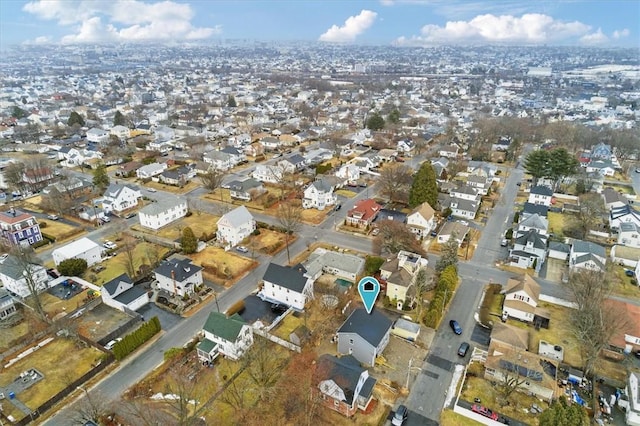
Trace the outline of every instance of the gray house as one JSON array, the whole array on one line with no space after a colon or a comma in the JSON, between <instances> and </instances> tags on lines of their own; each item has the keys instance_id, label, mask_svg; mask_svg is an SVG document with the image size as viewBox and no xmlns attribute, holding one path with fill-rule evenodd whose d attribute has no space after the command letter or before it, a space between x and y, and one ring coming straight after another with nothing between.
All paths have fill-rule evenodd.
<instances>
[{"instance_id":1,"label":"gray house","mask_svg":"<svg viewBox=\"0 0 640 426\"><path fill-rule=\"evenodd\" d=\"M338 345L337 349L339 354L348 354L353 355L359 362L374 366L376 357L380 355L388 344L393 321L377 310L373 310L371 314L367 314L365 309L361 308L355 310L346 320L337 332Z\"/></svg>"}]
</instances>

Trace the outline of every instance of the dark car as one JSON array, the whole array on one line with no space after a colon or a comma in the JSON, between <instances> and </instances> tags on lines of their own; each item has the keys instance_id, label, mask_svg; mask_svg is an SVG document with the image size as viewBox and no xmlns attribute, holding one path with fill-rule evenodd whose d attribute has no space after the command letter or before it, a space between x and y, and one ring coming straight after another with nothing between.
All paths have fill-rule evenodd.
<instances>
[{"instance_id":1,"label":"dark car","mask_svg":"<svg viewBox=\"0 0 640 426\"><path fill-rule=\"evenodd\" d=\"M336 211L340 210L342 206L341 204L337 204L335 207L335 211Z\"/></svg>"},{"instance_id":2,"label":"dark car","mask_svg":"<svg viewBox=\"0 0 640 426\"><path fill-rule=\"evenodd\" d=\"M635 353L635 357L639 359L640 359L640 350L637 350Z\"/></svg>"},{"instance_id":3,"label":"dark car","mask_svg":"<svg viewBox=\"0 0 640 426\"><path fill-rule=\"evenodd\" d=\"M465 357L470 348L470 347L469 343L465 342L462 342L460 346L457 353L458 353L458 356Z\"/></svg>"},{"instance_id":4,"label":"dark car","mask_svg":"<svg viewBox=\"0 0 640 426\"><path fill-rule=\"evenodd\" d=\"M482 415L493 420L497 421L499 417L497 413L495 413L491 410L481 405L474 404L472 407L472 411Z\"/></svg>"},{"instance_id":5,"label":"dark car","mask_svg":"<svg viewBox=\"0 0 640 426\"><path fill-rule=\"evenodd\" d=\"M456 320L452 320L449 322L450 326L456 335L461 335L462 333L462 329L458 322Z\"/></svg>"},{"instance_id":6,"label":"dark car","mask_svg":"<svg viewBox=\"0 0 640 426\"><path fill-rule=\"evenodd\" d=\"M285 312L288 308L286 305L284 305L277 303L272 303L271 306L271 311L275 313L281 314Z\"/></svg>"},{"instance_id":7,"label":"dark car","mask_svg":"<svg viewBox=\"0 0 640 426\"><path fill-rule=\"evenodd\" d=\"M635 276L635 272L632 270L626 269L625 271L625 275L629 277L633 277Z\"/></svg>"},{"instance_id":8,"label":"dark car","mask_svg":"<svg viewBox=\"0 0 640 426\"><path fill-rule=\"evenodd\" d=\"M125 219L129 219L135 217L136 215L136 213L132 212L128 213L124 216Z\"/></svg>"},{"instance_id":9,"label":"dark car","mask_svg":"<svg viewBox=\"0 0 640 426\"><path fill-rule=\"evenodd\" d=\"M407 407L403 405L400 405L397 410L396 410L392 419L392 425L395 426L401 426L405 421L407 419L408 413Z\"/></svg>"}]
</instances>

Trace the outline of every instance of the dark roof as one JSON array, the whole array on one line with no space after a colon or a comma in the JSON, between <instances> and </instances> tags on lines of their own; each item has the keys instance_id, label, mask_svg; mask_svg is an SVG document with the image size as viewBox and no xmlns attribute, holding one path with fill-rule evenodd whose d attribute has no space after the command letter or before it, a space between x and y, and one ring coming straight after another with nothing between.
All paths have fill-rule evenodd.
<instances>
[{"instance_id":1,"label":"dark roof","mask_svg":"<svg viewBox=\"0 0 640 426\"><path fill-rule=\"evenodd\" d=\"M526 202L525 201L524 207L522 212L525 214L537 214L543 217L547 217L549 207L542 204L537 205L532 203Z\"/></svg>"},{"instance_id":2,"label":"dark roof","mask_svg":"<svg viewBox=\"0 0 640 426\"><path fill-rule=\"evenodd\" d=\"M532 243L534 248L539 249L546 249L546 237L541 236L535 229L529 229L523 233L520 237L516 238L515 243L521 245L526 246L530 242Z\"/></svg>"},{"instance_id":3,"label":"dark roof","mask_svg":"<svg viewBox=\"0 0 640 426\"><path fill-rule=\"evenodd\" d=\"M172 278L172 271L174 272L176 281L182 282L195 274L203 268L191 263L190 259L187 258L183 259L164 260L154 271L154 272L166 277Z\"/></svg>"},{"instance_id":4,"label":"dark roof","mask_svg":"<svg viewBox=\"0 0 640 426\"><path fill-rule=\"evenodd\" d=\"M401 223L405 223L407 219L407 214L400 211L393 210L387 209L381 209L378 214L376 221L386 220L390 220L397 221Z\"/></svg>"},{"instance_id":5,"label":"dark roof","mask_svg":"<svg viewBox=\"0 0 640 426\"><path fill-rule=\"evenodd\" d=\"M384 337L392 327L393 321L377 310L373 310L371 314L367 314L366 309L360 308L353 311L337 332L340 333L354 333L360 336L373 346L377 347Z\"/></svg>"},{"instance_id":6,"label":"dark roof","mask_svg":"<svg viewBox=\"0 0 640 426\"><path fill-rule=\"evenodd\" d=\"M293 268L270 263L263 277L264 280L300 293L302 292L307 282L307 278L303 275L306 271L302 268Z\"/></svg>"},{"instance_id":7,"label":"dark roof","mask_svg":"<svg viewBox=\"0 0 640 426\"><path fill-rule=\"evenodd\" d=\"M555 241L551 241L549 244L549 250L553 250L566 253L570 253L570 248L567 244Z\"/></svg>"},{"instance_id":8,"label":"dark roof","mask_svg":"<svg viewBox=\"0 0 640 426\"><path fill-rule=\"evenodd\" d=\"M318 371L322 376L316 379L323 380L330 379L340 386L345 395L346 403L351 405L355 395L355 390L361 376L365 369L360 366L360 362L351 355L344 356L339 358L335 356L327 354L322 354L318 360ZM368 399L376 382L375 378L369 377L361 389L358 395Z\"/></svg>"},{"instance_id":9,"label":"dark roof","mask_svg":"<svg viewBox=\"0 0 640 426\"><path fill-rule=\"evenodd\" d=\"M124 273L119 276L111 280L103 285L103 287L110 295L114 294L118 287L120 282L124 281L125 283L132 284L132 282L129 276L125 273Z\"/></svg>"},{"instance_id":10,"label":"dark roof","mask_svg":"<svg viewBox=\"0 0 640 426\"><path fill-rule=\"evenodd\" d=\"M552 189L546 186L542 185L538 185L531 188L530 193L540 195L550 196L554 195Z\"/></svg>"},{"instance_id":11,"label":"dark roof","mask_svg":"<svg viewBox=\"0 0 640 426\"><path fill-rule=\"evenodd\" d=\"M203 327L203 329L221 338L230 342L235 342L243 327L246 323L237 313L228 318L224 313L215 312L211 312L208 317Z\"/></svg>"},{"instance_id":12,"label":"dark roof","mask_svg":"<svg viewBox=\"0 0 640 426\"><path fill-rule=\"evenodd\" d=\"M147 292L142 286L134 286L126 290L114 298L115 300L123 304L127 305L137 299L141 296Z\"/></svg>"}]
</instances>

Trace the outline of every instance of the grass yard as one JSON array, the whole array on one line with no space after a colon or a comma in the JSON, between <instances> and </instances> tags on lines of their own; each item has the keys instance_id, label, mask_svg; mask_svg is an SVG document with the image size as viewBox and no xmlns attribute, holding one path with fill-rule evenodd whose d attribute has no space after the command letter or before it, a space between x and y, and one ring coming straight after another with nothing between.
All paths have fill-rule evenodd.
<instances>
[{"instance_id":1,"label":"grass yard","mask_svg":"<svg viewBox=\"0 0 640 426\"><path fill-rule=\"evenodd\" d=\"M355 192L350 190L344 189L340 189L334 192L337 195L343 196L347 198L352 198L356 196L358 194Z\"/></svg>"},{"instance_id":2,"label":"grass yard","mask_svg":"<svg viewBox=\"0 0 640 426\"><path fill-rule=\"evenodd\" d=\"M198 181L192 180L185 185L181 187L160 183L153 182L153 181L149 182L146 186L151 187L172 193L177 194L184 194L189 192L201 186Z\"/></svg>"},{"instance_id":3,"label":"grass yard","mask_svg":"<svg viewBox=\"0 0 640 426\"><path fill-rule=\"evenodd\" d=\"M52 318L56 315L65 312L69 313L73 311L84 304L83 300L87 295L87 290L85 290L66 300L61 299L46 292L40 293L40 300L48 316Z\"/></svg>"},{"instance_id":4,"label":"grass yard","mask_svg":"<svg viewBox=\"0 0 640 426\"><path fill-rule=\"evenodd\" d=\"M483 406L487 407L498 413L512 418L533 426L538 425L538 418L533 415L525 413L524 410L528 408L534 403L544 409L548 408L547 402L542 402L536 397L527 395L521 392L514 392L511 396L511 404L502 408L498 402L499 396L496 388L492 386L490 382L480 377L467 377L464 383L461 395L461 399L469 402L473 402L475 397L479 397Z\"/></svg>"},{"instance_id":5,"label":"grass yard","mask_svg":"<svg viewBox=\"0 0 640 426\"><path fill-rule=\"evenodd\" d=\"M157 231L158 236L174 241L180 239L182 235L182 230L187 227L191 228L197 239L204 233L208 234L215 233L217 229L216 224L220 217L206 213L195 213L188 217L184 217L174 222L168 226L166 226Z\"/></svg>"},{"instance_id":6,"label":"grass yard","mask_svg":"<svg viewBox=\"0 0 640 426\"><path fill-rule=\"evenodd\" d=\"M625 275L625 267L617 266L613 266L613 273L611 276L613 286L612 293L618 295L622 296L626 298L640 298L640 287L636 284L632 284L631 281L633 279L637 280L637 277L629 277Z\"/></svg>"},{"instance_id":7,"label":"grass yard","mask_svg":"<svg viewBox=\"0 0 640 426\"><path fill-rule=\"evenodd\" d=\"M207 247L203 251L189 255L194 263L204 268L203 273L204 278L220 284L226 284L248 271L257 266L257 262L242 256L237 255L230 251L225 253L224 249L215 247Z\"/></svg>"},{"instance_id":8,"label":"grass yard","mask_svg":"<svg viewBox=\"0 0 640 426\"><path fill-rule=\"evenodd\" d=\"M257 250L263 253L272 255L276 253L281 249L285 247L285 235L279 232L263 228L262 228L259 235L255 236L250 236L249 248ZM295 240L295 236L292 236L290 240L290 244Z\"/></svg>"},{"instance_id":9,"label":"grass yard","mask_svg":"<svg viewBox=\"0 0 640 426\"><path fill-rule=\"evenodd\" d=\"M34 367L44 375L44 379L15 396L33 410L66 387L73 381L89 371L98 361L103 353L92 347L80 347L73 340L64 338L57 338L48 344L4 370L0 378L0 385L7 385L22 372Z\"/></svg>"},{"instance_id":10,"label":"grass yard","mask_svg":"<svg viewBox=\"0 0 640 426\"><path fill-rule=\"evenodd\" d=\"M440 421L440 426L475 426L482 425L482 423L476 421L454 412L453 410L448 409L441 412Z\"/></svg>"},{"instance_id":11,"label":"grass yard","mask_svg":"<svg viewBox=\"0 0 640 426\"><path fill-rule=\"evenodd\" d=\"M41 321L27 309L23 309L19 315L21 315L23 319L18 323L10 327L1 329L0 336L0 354L22 341L26 341L31 338L31 336L47 327L47 324Z\"/></svg>"},{"instance_id":12,"label":"grass yard","mask_svg":"<svg viewBox=\"0 0 640 426\"><path fill-rule=\"evenodd\" d=\"M119 251L116 256L101 263L106 268L98 273L96 273L88 269L85 275L85 279L97 285L101 285L124 273L127 273L126 260L127 255ZM134 264L136 271L144 264L149 265L152 263L148 256L153 256L159 259L169 250L165 247L147 242L139 242L135 247L133 252Z\"/></svg>"},{"instance_id":13,"label":"grass yard","mask_svg":"<svg viewBox=\"0 0 640 426\"><path fill-rule=\"evenodd\" d=\"M302 221L308 224L313 225L317 225L322 223L332 208L329 208L321 211L313 208L311 209L302 209Z\"/></svg>"},{"instance_id":14,"label":"grass yard","mask_svg":"<svg viewBox=\"0 0 640 426\"><path fill-rule=\"evenodd\" d=\"M272 330L272 333L279 337L283 339L288 340L290 335L296 328L304 323L304 318L297 318L291 314L288 314L279 324L275 330Z\"/></svg>"},{"instance_id":15,"label":"grass yard","mask_svg":"<svg viewBox=\"0 0 640 426\"><path fill-rule=\"evenodd\" d=\"M563 237L563 232L565 225L565 218L564 214L555 212L548 212L549 228L549 233L553 233L557 237Z\"/></svg>"}]
</instances>

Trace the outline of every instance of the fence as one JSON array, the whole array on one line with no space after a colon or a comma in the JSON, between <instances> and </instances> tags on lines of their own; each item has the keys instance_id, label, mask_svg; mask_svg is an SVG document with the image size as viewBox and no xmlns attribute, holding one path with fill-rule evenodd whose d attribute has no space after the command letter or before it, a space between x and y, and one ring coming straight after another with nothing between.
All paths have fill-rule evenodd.
<instances>
[{"instance_id":1,"label":"fence","mask_svg":"<svg viewBox=\"0 0 640 426\"><path fill-rule=\"evenodd\" d=\"M254 328L253 332L267 339L288 349L300 353L301 351L301 347L279 337L260 329Z\"/></svg>"},{"instance_id":2,"label":"fence","mask_svg":"<svg viewBox=\"0 0 640 426\"><path fill-rule=\"evenodd\" d=\"M134 324L139 323L143 321L142 317L138 314L134 312L135 316L133 316L125 323L120 326L116 329L112 331L104 337L100 339L97 343L104 346L109 342L117 337L121 336L126 331L131 328Z\"/></svg>"}]
</instances>

